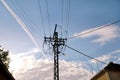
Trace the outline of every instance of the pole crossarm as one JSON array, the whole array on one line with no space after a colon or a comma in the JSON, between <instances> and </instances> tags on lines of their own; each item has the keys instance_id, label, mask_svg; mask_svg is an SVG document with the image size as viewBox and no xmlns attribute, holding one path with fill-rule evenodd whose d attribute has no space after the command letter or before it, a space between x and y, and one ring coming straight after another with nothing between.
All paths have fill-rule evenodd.
<instances>
[{"instance_id":1,"label":"pole crossarm","mask_svg":"<svg viewBox=\"0 0 120 80\"><path fill-rule=\"evenodd\" d=\"M64 38L58 38L55 42L55 38L49 37L44 37L44 41L47 42L51 42L52 43L57 42L57 45L60 45L58 46L63 45L64 47L65 43L65 40L66 42L67 38L63 39Z\"/></svg>"}]
</instances>

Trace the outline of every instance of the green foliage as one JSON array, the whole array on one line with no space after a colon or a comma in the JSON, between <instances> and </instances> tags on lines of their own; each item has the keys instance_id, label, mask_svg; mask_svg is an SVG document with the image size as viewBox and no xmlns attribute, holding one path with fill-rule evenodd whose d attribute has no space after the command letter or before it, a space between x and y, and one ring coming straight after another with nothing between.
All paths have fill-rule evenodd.
<instances>
[{"instance_id":1,"label":"green foliage","mask_svg":"<svg viewBox=\"0 0 120 80\"><path fill-rule=\"evenodd\" d=\"M0 57L1 61L5 64L7 68L9 68L10 58L8 57L9 53L9 51L5 51L4 49L0 47Z\"/></svg>"}]
</instances>

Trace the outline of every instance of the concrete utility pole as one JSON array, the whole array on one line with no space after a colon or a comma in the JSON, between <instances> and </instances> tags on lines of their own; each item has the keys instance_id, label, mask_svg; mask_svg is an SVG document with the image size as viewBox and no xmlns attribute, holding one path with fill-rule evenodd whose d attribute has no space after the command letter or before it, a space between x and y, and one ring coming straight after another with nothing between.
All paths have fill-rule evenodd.
<instances>
[{"instance_id":1,"label":"concrete utility pole","mask_svg":"<svg viewBox=\"0 0 120 80\"><path fill-rule=\"evenodd\" d=\"M59 57L60 51L59 50L60 46L64 45L63 46L65 45L65 41L68 39L59 38L58 36L58 32L56 31L57 27L57 25L56 23L53 35L53 37L44 37L45 42L50 42L52 44L54 53L54 80L59 80Z\"/></svg>"}]
</instances>

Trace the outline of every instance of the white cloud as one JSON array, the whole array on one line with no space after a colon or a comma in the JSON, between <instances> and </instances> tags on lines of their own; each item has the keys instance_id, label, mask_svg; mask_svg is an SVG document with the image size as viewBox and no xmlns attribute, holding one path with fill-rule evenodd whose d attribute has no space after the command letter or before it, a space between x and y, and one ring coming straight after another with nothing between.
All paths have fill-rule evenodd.
<instances>
[{"instance_id":1,"label":"white cloud","mask_svg":"<svg viewBox=\"0 0 120 80\"><path fill-rule=\"evenodd\" d=\"M34 48L26 52L21 53L13 54L10 53L10 58L11 60L10 65L10 69L13 71L20 71L23 66L26 67L28 66L24 63L32 64L29 62L34 59L33 55L35 55L38 51L39 49L38 48ZM28 56L30 57L25 57Z\"/></svg>"},{"instance_id":2,"label":"white cloud","mask_svg":"<svg viewBox=\"0 0 120 80\"><path fill-rule=\"evenodd\" d=\"M104 55L100 57L94 58L101 61L104 62L110 59L111 57L111 55L107 54L108 55ZM92 63L96 63L99 62L93 59L89 61Z\"/></svg>"},{"instance_id":3,"label":"white cloud","mask_svg":"<svg viewBox=\"0 0 120 80\"><path fill-rule=\"evenodd\" d=\"M34 48L24 53L15 54L11 54L11 59L10 70L13 74L13 76L14 76L16 80L53 80L53 60L51 59L36 59L35 56L37 52L36 53L36 48L35 50ZM60 79L63 80L90 80L91 77L96 73L94 69L94 71L90 69L93 63L97 63L93 60L90 60L90 63L88 64L81 62L69 61L69 62L64 60L60 60ZM120 50L116 50L114 51L109 54L104 55L100 57L96 58L97 59L104 61L109 61L113 56L114 55L118 53L119 51Z\"/></svg>"},{"instance_id":4,"label":"white cloud","mask_svg":"<svg viewBox=\"0 0 120 80\"><path fill-rule=\"evenodd\" d=\"M120 61L120 58L117 59Z\"/></svg>"},{"instance_id":5,"label":"white cloud","mask_svg":"<svg viewBox=\"0 0 120 80\"><path fill-rule=\"evenodd\" d=\"M30 56L29 54L25 55L17 54L13 54L11 58L12 58L11 64L10 66L10 70L13 74L13 76L14 76L16 80L53 80L53 60L51 59L36 59L33 53L33 55L31 54ZM60 60L60 79L63 80L88 80L90 79L92 75L90 70L89 70L84 67L85 65L81 62L73 62L75 61L69 62L64 60Z\"/></svg>"},{"instance_id":6,"label":"white cloud","mask_svg":"<svg viewBox=\"0 0 120 80\"><path fill-rule=\"evenodd\" d=\"M109 53L96 58L94 59L97 59L103 62L110 62L111 59L113 62L115 61L113 60L114 58L120 60L119 56L120 58L120 55L117 53L120 53L120 49L116 50L115 50ZM89 61L91 62L89 63L97 63L97 61L93 59Z\"/></svg>"},{"instance_id":7,"label":"white cloud","mask_svg":"<svg viewBox=\"0 0 120 80\"><path fill-rule=\"evenodd\" d=\"M120 53L120 49L119 49L117 50L116 50L112 52L113 54L116 53Z\"/></svg>"},{"instance_id":8,"label":"white cloud","mask_svg":"<svg viewBox=\"0 0 120 80\"><path fill-rule=\"evenodd\" d=\"M112 26L105 27L100 29L87 34L83 35L80 34L83 34L96 29L99 28L100 28L100 27L89 29L79 33L73 35L75 36L80 35L81 35L81 36L77 36L81 38L86 38L96 36L97 38L91 41L95 43L101 43L99 44L103 45L107 42L118 37L120 37L119 32L120 29L116 26L114 25L110 25Z\"/></svg>"}]
</instances>

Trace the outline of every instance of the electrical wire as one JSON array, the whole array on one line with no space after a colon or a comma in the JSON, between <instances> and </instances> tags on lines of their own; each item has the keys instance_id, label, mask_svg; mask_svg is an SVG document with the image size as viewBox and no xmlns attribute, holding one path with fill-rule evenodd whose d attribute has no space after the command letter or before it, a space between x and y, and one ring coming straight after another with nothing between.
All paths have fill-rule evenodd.
<instances>
[{"instance_id":1,"label":"electrical wire","mask_svg":"<svg viewBox=\"0 0 120 80\"><path fill-rule=\"evenodd\" d=\"M51 36L51 32L50 23L49 11L48 6L48 1L46 0L46 3L47 11L48 23L50 36Z\"/></svg>"},{"instance_id":2,"label":"electrical wire","mask_svg":"<svg viewBox=\"0 0 120 80\"><path fill-rule=\"evenodd\" d=\"M1 2L6 9L16 21L20 26L26 33L35 45L39 50L40 48L38 44L31 33L28 29L24 22L21 20L19 16L17 16L17 15L11 8L4 0L1 1ZM44 55L44 54L43 53L43 55Z\"/></svg>"},{"instance_id":3,"label":"electrical wire","mask_svg":"<svg viewBox=\"0 0 120 80\"><path fill-rule=\"evenodd\" d=\"M97 71L99 71L99 68L98 63L96 63Z\"/></svg>"},{"instance_id":4,"label":"electrical wire","mask_svg":"<svg viewBox=\"0 0 120 80\"><path fill-rule=\"evenodd\" d=\"M98 62L100 62L104 64L108 64L102 61L92 57L81 52L67 45L64 45L67 47L72 50L77 52L91 59L93 59L97 61Z\"/></svg>"},{"instance_id":5,"label":"electrical wire","mask_svg":"<svg viewBox=\"0 0 120 80\"><path fill-rule=\"evenodd\" d=\"M61 0L61 24L63 27L63 0Z\"/></svg>"},{"instance_id":6,"label":"electrical wire","mask_svg":"<svg viewBox=\"0 0 120 80\"><path fill-rule=\"evenodd\" d=\"M44 23L43 18L41 6L40 0L38 0L38 3L40 15L42 23L44 36L46 36Z\"/></svg>"},{"instance_id":7,"label":"electrical wire","mask_svg":"<svg viewBox=\"0 0 120 80\"><path fill-rule=\"evenodd\" d=\"M32 34L36 35L35 31L33 31L35 29L36 31L39 31L38 28L32 26L37 26L35 24L33 24L32 20L28 17L24 16L27 15L24 10L22 9L22 7L19 5L19 3L16 1L17 4L17 7L16 4L13 3L13 1L11 0L10 2L11 2L12 5L13 5L13 6L17 11L19 13L19 17L24 20L25 22L27 22L30 26L29 26L29 29ZM41 34L40 37L44 37ZM35 28L33 29L33 28Z\"/></svg>"},{"instance_id":8,"label":"electrical wire","mask_svg":"<svg viewBox=\"0 0 120 80\"><path fill-rule=\"evenodd\" d=\"M26 14L23 9L21 8L21 6L19 5L18 2L16 2L17 3L17 7L16 4L12 2L12 0L11 0L11 3L13 6L17 11L20 15L19 16L21 19L24 19L30 25L28 30L30 31L30 33L32 33L33 36L34 36L34 38L36 38L39 39L40 42L43 42L41 41L43 39L43 36L39 34L39 35L37 33L33 32L32 26L34 28L33 26L35 26L30 19L28 19L29 17L26 17L25 14ZM22 10L20 11L20 10ZM21 12L21 11L23 11ZM38 30L38 29L37 30Z\"/></svg>"},{"instance_id":9,"label":"electrical wire","mask_svg":"<svg viewBox=\"0 0 120 80\"><path fill-rule=\"evenodd\" d=\"M67 8L67 12L66 21L66 26L67 36L68 34L68 28L69 24L70 12L71 4L71 0L67 0L67 4L68 4Z\"/></svg>"},{"instance_id":10,"label":"electrical wire","mask_svg":"<svg viewBox=\"0 0 120 80\"><path fill-rule=\"evenodd\" d=\"M18 1L16 0L17 6L16 7L20 8L18 10L20 9L21 11L19 11L20 13L19 15L21 15L22 14L23 18L27 19L25 21L27 20L28 23L31 24L30 28L31 27L31 31L34 28L36 31L41 32L39 30L41 30L38 26L33 23L31 16L29 17L28 14L26 14L25 10L22 8ZM12 1L12 0L11 0ZM13 2L12 2L13 3ZM22 13L23 13L23 14ZM27 16L26 15L27 15Z\"/></svg>"},{"instance_id":11,"label":"electrical wire","mask_svg":"<svg viewBox=\"0 0 120 80\"><path fill-rule=\"evenodd\" d=\"M117 20L117 21L110 23L101 27L99 27L95 29L88 31L84 33L79 34L68 38L66 39L70 39L74 38L87 34L98 30L109 26L120 22L120 20Z\"/></svg>"},{"instance_id":12,"label":"electrical wire","mask_svg":"<svg viewBox=\"0 0 120 80\"><path fill-rule=\"evenodd\" d=\"M67 20L67 32L68 30L69 22L70 14L70 10L71 6L70 8L71 4L71 0L68 0L68 9Z\"/></svg>"},{"instance_id":13,"label":"electrical wire","mask_svg":"<svg viewBox=\"0 0 120 80\"><path fill-rule=\"evenodd\" d=\"M67 30L60 25L56 25L61 29L62 33L64 31L63 35L64 33L64 37L68 38L67 37Z\"/></svg>"}]
</instances>

